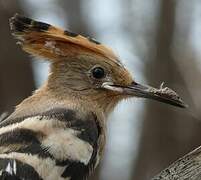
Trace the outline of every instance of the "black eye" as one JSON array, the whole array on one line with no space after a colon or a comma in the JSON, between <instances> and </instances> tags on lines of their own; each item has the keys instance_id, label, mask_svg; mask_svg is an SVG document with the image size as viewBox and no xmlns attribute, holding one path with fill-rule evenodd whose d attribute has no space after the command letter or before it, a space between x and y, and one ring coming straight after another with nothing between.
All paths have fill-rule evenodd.
<instances>
[{"instance_id":1,"label":"black eye","mask_svg":"<svg viewBox=\"0 0 201 180\"><path fill-rule=\"evenodd\" d=\"M105 77L105 72L103 68L101 67L94 67L96 68L92 69L92 76L97 79L100 79Z\"/></svg>"}]
</instances>

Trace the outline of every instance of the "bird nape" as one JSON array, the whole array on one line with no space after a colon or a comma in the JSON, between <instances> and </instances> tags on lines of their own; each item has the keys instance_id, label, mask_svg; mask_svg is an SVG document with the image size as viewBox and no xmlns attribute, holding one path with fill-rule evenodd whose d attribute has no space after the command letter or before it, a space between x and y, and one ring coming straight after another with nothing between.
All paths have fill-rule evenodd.
<instances>
[{"instance_id":1,"label":"bird nape","mask_svg":"<svg viewBox=\"0 0 201 180\"><path fill-rule=\"evenodd\" d=\"M135 81L127 70L121 63L118 57L114 54L112 50L91 38L82 36L59 28L46 23L33 20L16 14L10 21L11 30L13 35L17 40L22 49L31 54L47 59L51 64L49 77L43 86L37 90L34 94L26 99L17 106L15 111L8 117L0 123L0 161L1 177L7 176L16 179L34 180L41 179L47 180L64 179L79 180L86 179L94 170L98 164L103 152L105 143L105 139L106 120L108 115L119 101L125 98L136 97L148 98L181 107L187 107L180 98L172 89L160 87L159 89L141 85Z\"/></svg>"}]
</instances>

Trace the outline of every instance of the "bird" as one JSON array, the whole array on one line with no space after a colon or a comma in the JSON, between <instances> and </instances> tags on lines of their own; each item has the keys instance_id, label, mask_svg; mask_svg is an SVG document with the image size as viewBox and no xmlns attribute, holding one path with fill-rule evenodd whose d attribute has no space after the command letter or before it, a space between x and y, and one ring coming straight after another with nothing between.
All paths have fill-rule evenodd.
<instances>
[{"instance_id":1,"label":"bird","mask_svg":"<svg viewBox=\"0 0 201 180\"><path fill-rule=\"evenodd\" d=\"M50 62L50 71L46 82L29 97L24 100L15 108L14 112L0 122L0 180L85 180L92 174L98 165L103 155L106 139L107 117L121 100L133 97L139 97L152 99L184 108L186 105L178 95L171 89L162 85L159 89L137 83L131 74L121 62L120 58L108 47L102 44L93 38L80 35L43 22L37 21L19 14L15 14L10 20L10 25L12 34L24 51L34 56L38 56Z\"/></svg>"}]
</instances>

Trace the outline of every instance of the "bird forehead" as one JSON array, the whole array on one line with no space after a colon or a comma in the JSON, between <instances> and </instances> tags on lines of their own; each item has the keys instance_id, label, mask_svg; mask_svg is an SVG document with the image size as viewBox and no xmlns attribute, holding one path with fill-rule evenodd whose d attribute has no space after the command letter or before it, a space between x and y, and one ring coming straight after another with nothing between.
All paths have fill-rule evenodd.
<instances>
[{"instance_id":1,"label":"bird forehead","mask_svg":"<svg viewBox=\"0 0 201 180\"><path fill-rule=\"evenodd\" d=\"M125 67L123 65L118 58L108 58L95 53L83 54L85 53L81 54L77 57L80 57L77 59L84 60L81 62L85 63L94 64L98 63L96 64L101 64L107 66L113 66L113 67L117 66L123 68Z\"/></svg>"}]
</instances>

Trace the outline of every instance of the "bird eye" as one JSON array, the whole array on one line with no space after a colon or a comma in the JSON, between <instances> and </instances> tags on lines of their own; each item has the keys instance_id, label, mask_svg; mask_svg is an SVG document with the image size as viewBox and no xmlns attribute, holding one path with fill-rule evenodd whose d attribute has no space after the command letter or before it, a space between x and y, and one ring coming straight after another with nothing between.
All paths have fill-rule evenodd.
<instances>
[{"instance_id":1,"label":"bird eye","mask_svg":"<svg viewBox=\"0 0 201 180\"><path fill-rule=\"evenodd\" d=\"M105 72L103 68L101 67L96 67L92 69L92 76L96 79L101 79L105 77Z\"/></svg>"}]
</instances>

